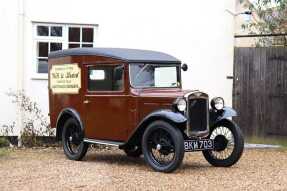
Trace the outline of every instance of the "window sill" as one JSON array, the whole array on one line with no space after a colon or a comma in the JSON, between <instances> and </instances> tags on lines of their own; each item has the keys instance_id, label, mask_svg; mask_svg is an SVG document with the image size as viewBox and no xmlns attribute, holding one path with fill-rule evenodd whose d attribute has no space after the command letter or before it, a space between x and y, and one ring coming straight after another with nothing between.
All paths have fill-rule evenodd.
<instances>
[{"instance_id":1,"label":"window sill","mask_svg":"<svg viewBox=\"0 0 287 191\"><path fill-rule=\"evenodd\" d=\"M48 80L48 74L46 74L34 73L31 78L33 80Z\"/></svg>"}]
</instances>

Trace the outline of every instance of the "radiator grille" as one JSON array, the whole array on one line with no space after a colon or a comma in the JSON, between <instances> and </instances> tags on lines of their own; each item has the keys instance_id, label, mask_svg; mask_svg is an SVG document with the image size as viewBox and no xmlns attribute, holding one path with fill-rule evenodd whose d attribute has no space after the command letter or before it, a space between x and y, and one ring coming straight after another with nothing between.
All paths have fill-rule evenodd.
<instances>
[{"instance_id":1,"label":"radiator grille","mask_svg":"<svg viewBox=\"0 0 287 191\"><path fill-rule=\"evenodd\" d=\"M194 99L189 99L188 103L189 103L188 107L189 111L188 110L189 124L189 132L195 133L199 131L207 131L208 129L208 99L200 98L196 98Z\"/></svg>"}]
</instances>

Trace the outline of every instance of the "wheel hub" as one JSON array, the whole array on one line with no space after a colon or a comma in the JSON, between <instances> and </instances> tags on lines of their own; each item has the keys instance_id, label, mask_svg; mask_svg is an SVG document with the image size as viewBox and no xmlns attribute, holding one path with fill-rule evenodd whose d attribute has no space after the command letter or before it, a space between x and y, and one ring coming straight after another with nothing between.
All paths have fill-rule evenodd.
<instances>
[{"instance_id":1,"label":"wheel hub","mask_svg":"<svg viewBox=\"0 0 287 191\"><path fill-rule=\"evenodd\" d=\"M71 134L68 138L69 142L74 144L79 145L81 143L81 139L79 133L75 132Z\"/></svg>"},{"instance_id":2,"label":"wheel hub","mask_svg":"<svg viewBox=\"0 0 287 191\"><path fill-rule=\"evenodd\" d=\"M219 135L217 136L216 136L214 140L215 148L216 151L222 151L227 147L228 141L224 135Z\"/></svg>"},{"instance_id":3,"label":"wheel hub","mask_svg":"<svg viewBox=\"0 0 287 191\"><path fill-rule=\"evenodd\" d=\"M160 144L157 144L156 146L156 150L160 151L162 147Z\"/></svg>"},{"instance_id":4,"label":"wheel hub","mask_svg":"<svg viewBox=\"0 0 287 191\"><path fill-rule=\"evenodd\" d=\"M170 144L167 144L166 141L162 141L161 143L156 145L156 150L162 154L164 155L168 155L172 150Z\"/></svg>"}]
</instances>

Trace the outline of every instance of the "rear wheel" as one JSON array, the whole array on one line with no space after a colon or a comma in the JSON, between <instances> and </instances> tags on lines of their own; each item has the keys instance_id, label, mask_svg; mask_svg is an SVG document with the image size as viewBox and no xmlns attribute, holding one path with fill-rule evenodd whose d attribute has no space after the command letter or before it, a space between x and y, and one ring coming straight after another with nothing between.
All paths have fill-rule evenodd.
<instances>
[{"instance_id":1,"label":"rear wheel","mask_svg":"<svg viewBox=\"0 0 287 191\"><path fill-rule=\"evenodd\" d=\"M70 118L65 122L62 133L62 140L64 152L67 157L72 160L81 160L85 155L89 146L88 143L83 142L84 134L79 124L74 118Z\"/></svg>"},{"instance_id":2,"label":"rear wheel","mask_svg":"<svg viewBox=\"0 0 287 191\"><path fill-rule=\"evenodd\" d=\"M179 129L174 127L168 123L163 121L155 121L149 125L144 133L142 140L142 149L144 156L145 161L156 171L163 172L171 172L175 170L179 167L182 162L184 155L184 146L183 142L184 142L182 134Z\"/></svg>"},{"instance_id":3,"label":"rear wheel","mask_svg":"<svg viewBox=\"0 0 287 191\"><path fill-rule=\"evenodd\" d=\"M214 144L215 148L214 150L207 150L203 151L203 154L205 158L211 165L219 167L228 167L234 165L240 158L243 152L244 146L244 139L241 131L239 127L233 122L229 120L225 120L221 122L212 127L210 133L209 138L214 140Z\"/></svg>"}]
</instances>

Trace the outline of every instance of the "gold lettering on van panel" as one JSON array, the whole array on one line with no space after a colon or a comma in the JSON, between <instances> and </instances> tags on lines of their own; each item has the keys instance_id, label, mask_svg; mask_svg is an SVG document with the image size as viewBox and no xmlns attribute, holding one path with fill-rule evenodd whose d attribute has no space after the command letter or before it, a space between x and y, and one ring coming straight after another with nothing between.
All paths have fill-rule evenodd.
<instances>
[{"instance_id":1,"label":"gold lettering on van panel","mask_svg":"<svg viewBox=\"0 0 287 191\"><path fill-rule=\"evenodd\" d=\"M50 71L50 90L51 88L53 94L78 94L81 87L81 70L77 63L72 63L74 64L66 64L52 65L52 67Z\"/></svg>"}]
</instances>

